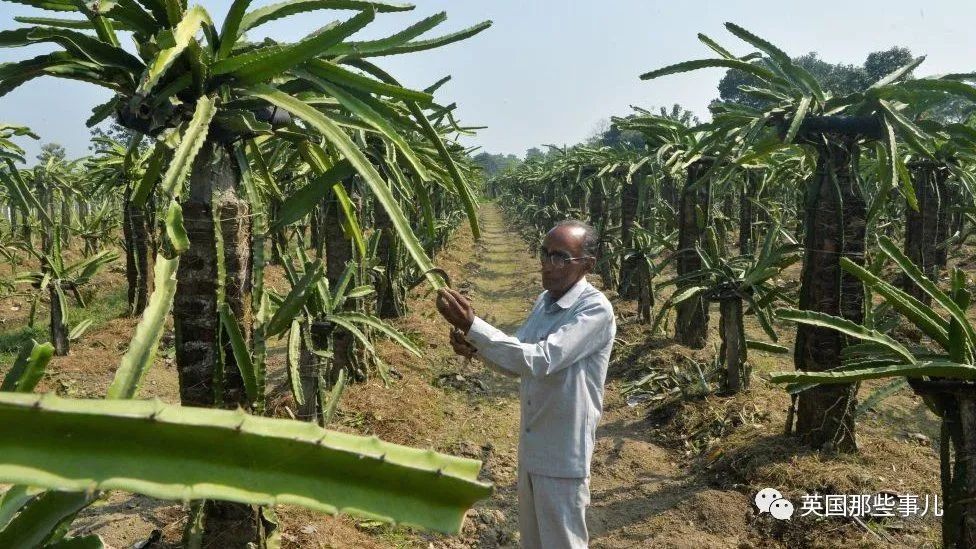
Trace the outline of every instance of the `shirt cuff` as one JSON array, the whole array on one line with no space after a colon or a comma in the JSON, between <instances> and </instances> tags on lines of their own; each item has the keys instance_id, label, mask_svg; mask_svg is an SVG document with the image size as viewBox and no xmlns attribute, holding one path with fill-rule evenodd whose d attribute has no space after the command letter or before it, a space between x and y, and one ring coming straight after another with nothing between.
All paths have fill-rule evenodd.
<instances>
[{"instance_id":1,"label":"shirt cuff","mask_svg":"<svg viewBox=\"0 0 976 549\"><path fill-rule=\"evenodd\" d=\"M488 323L476 315L466 335L471 342L480 350L485 345L490 342L492 333L497 330Z\"/></svg>"}]
</instances>

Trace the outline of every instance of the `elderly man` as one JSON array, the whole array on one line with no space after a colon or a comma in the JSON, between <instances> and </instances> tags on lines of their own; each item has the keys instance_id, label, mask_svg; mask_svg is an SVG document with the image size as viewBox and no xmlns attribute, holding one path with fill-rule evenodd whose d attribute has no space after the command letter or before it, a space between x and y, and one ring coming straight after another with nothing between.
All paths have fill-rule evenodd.
<instances>
[{"instance_id":1,"label":"elderly man","mask_svg":"<svg viewBox=\"0 0 976 549\"><path fill-rule=\"evenodd\" d=\"M455 352L463 356L480 356L492 368L505 374L520 377L521 413L518 471L519 522L522 546L529 549L541 548L550 549L587 547L588 537L584 509L589 503L589 477L596 427L602 412L604 383L616 329L612 306L604 295L587 282L586 275L595 266L597 239L591 226L578 221L565 221L550 230L540 247L542 283L545 290L537 299L530 315L512 338L476 316L470 302L458 292L448 289L439 291L436 303L439 311L454 327L451 340Z\"/></svg>"}]
</instances>

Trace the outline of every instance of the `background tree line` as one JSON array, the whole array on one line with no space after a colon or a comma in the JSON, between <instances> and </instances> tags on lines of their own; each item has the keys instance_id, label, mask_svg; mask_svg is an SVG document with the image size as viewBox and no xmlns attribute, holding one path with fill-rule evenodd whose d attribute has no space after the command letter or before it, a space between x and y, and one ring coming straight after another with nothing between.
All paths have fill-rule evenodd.
<instances>
[{"instance_id":1,"label":"background tree line","mask_svg":"<svg viewBox=\"0 0 976 549\"><path fill-rule=\"evenodd\" d=\"M871 52L861 65L828 62L820 58L816 51L792 58L793 62L810 72L823 85L824 89L838 95L844 95L865 90L870 85L895 70L912 62L915 58L908 47L894 46L888 49ZM710 105L710 109L723 103L743 105L754 108L763 108L763 102L741 91L740 86L754 86L758 84L756 78L740 70L730 68L719 82L718 87L719 96ZM586 145L596 147L605 146L641 149L647 146L641 133L633 130L620 129L618 125L604 121L597 125L597 129L582 142ZM527 149L522 158L512 154L494 154L486 151L473 156L473 161L484 171L486 178L490 178L527 160L549 154L536 147ZM928 114L942 122L963 122L975 112L973 105L954 98L947 98L944 103L930 110ZM675 103L670 108L660 107L661 115L683 123L693 125L699 123L698 117L692 112Z\"/></svg>"}]
</instances>

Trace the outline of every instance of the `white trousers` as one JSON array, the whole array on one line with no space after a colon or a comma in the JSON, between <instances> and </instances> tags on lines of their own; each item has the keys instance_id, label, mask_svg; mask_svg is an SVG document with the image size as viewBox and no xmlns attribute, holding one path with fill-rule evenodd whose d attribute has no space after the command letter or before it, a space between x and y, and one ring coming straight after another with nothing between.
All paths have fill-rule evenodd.
<instances>
[{"instance_id":1,"label":"white trousers","mask_svg":"<svg viewBox=\"0 0 976 549\"><path fill-rule=\"evenodd\" d=\"M561 478L532 474L520 470L518 480L519 526L521 538L521 547L525 549L585 549L588 545L588 535L585 519L585 508L590 504L589 478Z\"/></svg>"}]
</instances>

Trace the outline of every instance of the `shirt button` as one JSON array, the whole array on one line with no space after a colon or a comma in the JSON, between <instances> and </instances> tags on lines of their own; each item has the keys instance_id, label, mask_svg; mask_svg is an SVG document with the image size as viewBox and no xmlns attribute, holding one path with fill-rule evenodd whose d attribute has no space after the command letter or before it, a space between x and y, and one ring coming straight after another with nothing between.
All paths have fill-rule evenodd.
<instances>
[{"instance_id":1,"label":"shirt button","mask_svg":"<svg viewBox=\"0 0 976 549\"><path fill-rule=\"evenodd\" d=\"M527 405L531 406L529 405L531 405L531 400L527 400Z\"/></svg>"},{"instance_id":2,"label":"shirt button","mask_svg":"<svg viewBox=\"0 0 976 549\"><path fill-rule=\"evenodd\" d=\"M530 428L526 428L525 431L526 433L530 433L530 431L531 433Z\"/></svg>"}]
</instances>

